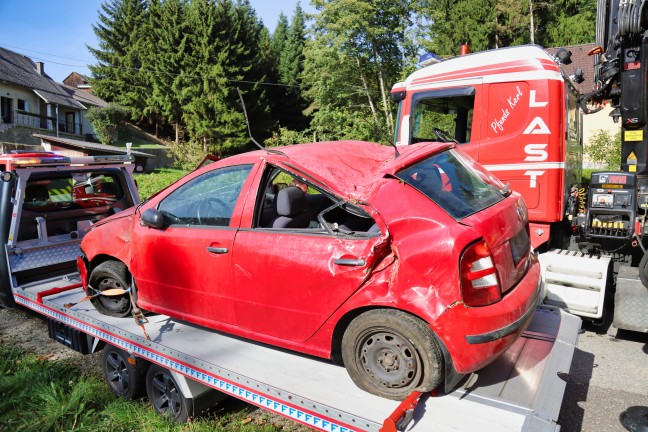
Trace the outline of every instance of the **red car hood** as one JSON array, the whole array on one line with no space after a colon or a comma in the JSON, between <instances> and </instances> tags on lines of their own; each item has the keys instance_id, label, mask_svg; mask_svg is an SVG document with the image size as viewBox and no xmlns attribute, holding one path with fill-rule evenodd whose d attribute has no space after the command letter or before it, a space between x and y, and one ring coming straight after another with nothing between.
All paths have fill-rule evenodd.
<instances>
[{"instance_id":1,"label":"red car hood","mask_svg":"<svg viewBox=\"0 0 648 432\"><path fill-rule=\"evenodd\" d=\"M299 171L306 174L340 196L351 201L367 202L372 194L378 178L396 173L403 168L412 164L432 154L451 148L455 144L445 143L423 143L407 146L398 147L398 157L394 147L374 143L358 141L341 141L310 144L304 144L276 149L286 154L290 158L267 156L268 160L283 166L292 171Z\"/></svg>"},{"instance_id":2,"label":"red car hood","mask_svg":"<svg viewBox=\"0 0 648 432\"><path fill-rule=\"evenodd\" d=\"M103 219L98 222L94 223L90 228L91 229L105 224L115 220L121 219L125 217L128 217L134 214L138 206L133 206L117 213L109 217Z\"/></svg>"}]
</instances>

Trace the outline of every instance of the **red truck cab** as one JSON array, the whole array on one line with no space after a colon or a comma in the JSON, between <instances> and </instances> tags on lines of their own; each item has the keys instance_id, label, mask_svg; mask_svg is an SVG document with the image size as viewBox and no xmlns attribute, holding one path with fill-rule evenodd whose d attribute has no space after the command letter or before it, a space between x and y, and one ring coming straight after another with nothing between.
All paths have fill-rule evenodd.
<instances>
[{"instance_id":1,"label":"red truck cab","mask_svg":"<svg viewBox=\"0 0 648 432\"><path fill-rule=\"evenodd\" d=\"M403 82L395 84L392 90L392 99L400 102L395 140L397 145L407 145L424 141L455 141L460 149L469 154L523 197L528 208L533 246L537 248L548 243L552 232L556 233L569 228L564 222L568 212L572 185L580 183L582 155L582 117L577 105L577 92L571 80L552 57L538 46L520 46L470 54L448 59L416 71Z\"/></svg>"}]
</instances>

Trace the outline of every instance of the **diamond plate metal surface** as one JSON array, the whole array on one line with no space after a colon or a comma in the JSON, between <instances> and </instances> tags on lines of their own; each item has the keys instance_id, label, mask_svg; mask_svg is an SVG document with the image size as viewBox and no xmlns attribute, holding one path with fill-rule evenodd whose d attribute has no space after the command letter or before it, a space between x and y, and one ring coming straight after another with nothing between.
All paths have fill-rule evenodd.
<instances>
[{"instance_id":1,"label":"diamond plate metal surface","mask_svg":"<svg viewBox=\"0 0 648 432\"><path fill-rule=\"evenodd\" d=\"M9 248L7 252L11 273L15 272L33 269L46 266L65 262L74 261L80 253L79 242L62 245L56 245L41 247L31 250L27 250L23 249L20 253L16 253Z\"/></svg>"}]
</instances>

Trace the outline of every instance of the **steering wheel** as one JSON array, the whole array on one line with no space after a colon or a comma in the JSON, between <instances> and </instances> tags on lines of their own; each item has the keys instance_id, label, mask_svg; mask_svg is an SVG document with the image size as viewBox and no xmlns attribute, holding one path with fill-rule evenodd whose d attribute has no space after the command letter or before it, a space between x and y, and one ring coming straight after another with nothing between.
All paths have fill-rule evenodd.
<instances>
[{"instance_id":1,"label":"steering wheel","mask_svg":"<svg viewBox=\"0 0 648 432\"><path fill-rule=\"evenodd\" d=\"M458 142L455 138L451 138L451 135L447 132L435 127L432 128L432 129L436 136L443 142L453 142L458 143Z\"/></svg>"},{"instance_id":2,"label":"steering wheel","mask_svg":"<svg viewBox=\"0 0 648 432\"><path fill-rule=\"evenodd\" d=\"M196 216L199 224L204 225L209 225L209 220L219 216L217 215L223 215L223 212L215 211L225 209L229 206L224 200L214 197L209 198L199 202L196 209Z\"/></svg>"}]
</instances>

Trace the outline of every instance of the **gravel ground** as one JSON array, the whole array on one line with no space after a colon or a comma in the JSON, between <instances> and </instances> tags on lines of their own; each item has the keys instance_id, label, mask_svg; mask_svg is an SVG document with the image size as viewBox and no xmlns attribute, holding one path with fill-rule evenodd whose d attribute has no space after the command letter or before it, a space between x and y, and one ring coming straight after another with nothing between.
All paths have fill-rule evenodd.
<instances>
[{"instance_id":1,"label":"gravel ground","mask_svg":"<svg viewBox=\"0 0 648 432\"><path fill-rule=\"evenodd\" d=\"M592 432L599 431L610 432L625 431L619 420L619 415L630 406L648 406L648 335L617 330L613 327L596 327L588 323L584 323L569 375L565 377L567 385L558 422L561 426L561 432ZM0 343L14 344L52 360L64 359L85 372L101 376L100 353L84 356L48 338L46 322L41 316L20 310L0 309ZM308 429L282 417L257 409L251 417L263 417L265 421L288 430L304 431Z\"/></svg>"},{"instance_id":2,"label":"gravel ground","mask_svg":"<svg viewBox=\"0 0 648 432\"><path fill-rule=\"evenodd\" d=\"M648 406L648 334L619 330L611 326L596 327L589 323L583 323L583 332L579 338L579 346L575 352L567 382L567 386L558 422L561 426L561 432L593 432L597 431L612 432L621 432L626 430L619 421L619 416L628 408L634 406ZM648 431L648 425L640 431Z\"/></svg>"}]
</instances>

